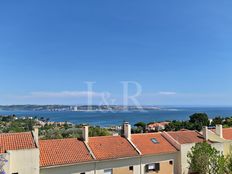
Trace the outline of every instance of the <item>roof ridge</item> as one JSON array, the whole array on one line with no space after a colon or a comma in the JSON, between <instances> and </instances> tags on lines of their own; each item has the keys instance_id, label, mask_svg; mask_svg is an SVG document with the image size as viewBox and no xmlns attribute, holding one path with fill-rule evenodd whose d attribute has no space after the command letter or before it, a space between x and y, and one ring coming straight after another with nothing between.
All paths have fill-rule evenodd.
<instances>
[{"instance_id":1,"label":"roof ridge","mask_svg":"<svg viewBox=\"0 0 232 174\"><path fill-rule=\"evenodd\" d=\"M88 137L91 139L100 138L104 137L105 138L118 137L123 137L120 135L114 135L116 136L112 135L108 135L106 136L98 136Z\"/></svg>"},{"instance_id":2,"label":"roof ridge","mask_svg":"<svg viewBox=\"0 0 232 174\"><path fill-rule=\"evenodd\" d=\"M56 141L61 140L71 140L72 139L82 141L77 138L60 138L58 139L39 139L39 141L53 141L58 140Z\"/></svg>"},{"instance_id":3,"label":"roof ridge","mask_svg":"<svg viewBox=\"0 0 232 174\"><path fill-rule=\"evenodd\" d=\"M130 134L132 135L136 135L134 136L141 135L145 135L143 136L148 135L157 134L161 134L161 132L148 132L146 133L140 133Z\"/></svg>"},{"instance_id":4,"label":"roof ridge","mask_svg":"<svg viewBox=\"0 0 232 174\"><path fill-rule=\"evenodd\" d=\"M222 128L225 129L232 129L232 127L225 127L227 128Z\"/></svg>"},{"instance_id":5,"label":"roof ridge","mask_svg":"<svg viewBox=\"0 0 232 174\"><path fill-rule=\"evenodd\" d=\"M26 131L28 132L12 132L4 133L0 133L0 137L2 135L9 135L22 134L27 134L32 132L30 131Z\"/></svg>"},{"instance_id":6,"label":"roof ridge","mask_svg":"<svg viewBox=\"0 0 232 174\"><path fill-rule=\"evenodd\" d=\"M161 136L172 146L177 150L180 150L178 146L182 145L181 144L171 136L168 132L164 131L165 132L161 133ZM168 138L165 136L166 134L168 137ZM174 142L171 142L172 141Z\"/></svg>"},{"instance_id":7,"label":"roof ridge","mask_svg":"<svg viewBox=\"0 0 232 174\"><path fill-rule=\"evenodd\" d=\"M138 155L142 155L141 151L137 148L137 146L132 142L133 141L127 138L125 138L134 149L138 154Z\"/></svg>"},{"instance_id":8,"label":"roof ridge","mask_svg":"<svg viewBox=\"0 0 232 174\"><path fill-rule=\"evenodd\" d=\"M94 161L95 159L96 161L96 158L92 150L88 144L87 142L83 141L84 144L90 154Z\"/></svg>"}]
</instances>

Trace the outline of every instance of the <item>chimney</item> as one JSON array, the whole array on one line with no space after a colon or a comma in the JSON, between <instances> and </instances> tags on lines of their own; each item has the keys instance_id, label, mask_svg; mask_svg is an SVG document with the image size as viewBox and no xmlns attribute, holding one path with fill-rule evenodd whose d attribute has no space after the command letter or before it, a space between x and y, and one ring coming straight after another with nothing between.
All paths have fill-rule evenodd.
<instances>
[{"instance_id":1,"label":"chimney","mask_svg":"<svg viewBox=\"0 0 232 174\"><path fill-rule=\"evenodd\" d=\"M88 143L89 137L89 128L86 124L85 127L84 125L82 129L83 133L82 131L82 137L85 142Z\"/></svg>"},{"instance_id":2,"label":"chimney","mask_svg":"<svg viewBox=\"0 0 232 174\"><path fill-rule=\"evenodd\" d=\"M126 138L130 140L131 138L131 126L128 122L124 122L124 126L123 124L124 127L123 127L125 139Z\"/></svg>"},{"instance_id":3,"label":"chimney","mask_svg":"<svg viewBox=\"0 0 232 174\"><path fill-rule=\"evenodd\" d=\"M223 129L221 124L217 124L219 125L216 125L216 135L220 136L220 138L223 138Z\"/></svg>"},{"instance_id":4,"label":"chimney","mask_svg":"<svg viewBox=\"0 0 232 174\"><path fill-rule=\"evenodd\" d=\"M203 136L206 141L209 139L208 132L208 128L209 127L205 126L203 128Z\"/></svg>"},{"instance_id":5,"label":"chimney","mask_svg":"<svg viewBox=\"0 0 232 174\"><path fill-rule=\"evenodd\" d=\"M39 130L40 126L34 126L33 128L35 129L32 131L34 138L34 140L37 146L39 145Z\"/></svg>"}]
</instances>

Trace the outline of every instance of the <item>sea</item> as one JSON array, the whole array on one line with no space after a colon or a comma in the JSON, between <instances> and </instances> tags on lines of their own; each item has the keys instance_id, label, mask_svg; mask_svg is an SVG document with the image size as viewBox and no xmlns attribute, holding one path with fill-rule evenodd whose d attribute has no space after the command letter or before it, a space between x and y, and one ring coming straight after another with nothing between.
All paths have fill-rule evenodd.
<instances>
[{"instance_id":1,"label":"sea","mask_svg":"<svg viewBox=\"0 0 232 174\"><path fill-rule=\"evenodd\" d=\"M35 117L39 118L42 117L47 118L51 121L66 121L71 122L77 124L88 124L96 126L107 127L113 126L120 125L125 121L126 121L133 125L138 122L145 122L145 123L170 120L188 120L190 115L194 114L199 112L208 114L209 118L212 118L216 116L231 117L232 115L232 107L172 107L168 108L162 108L157 110L139 111L75 111L77 112L71 111L22 111L14 110L12 111L0 110L0 115L10 115L14 114L19 117Z\"/></svg>"}]
</instances>

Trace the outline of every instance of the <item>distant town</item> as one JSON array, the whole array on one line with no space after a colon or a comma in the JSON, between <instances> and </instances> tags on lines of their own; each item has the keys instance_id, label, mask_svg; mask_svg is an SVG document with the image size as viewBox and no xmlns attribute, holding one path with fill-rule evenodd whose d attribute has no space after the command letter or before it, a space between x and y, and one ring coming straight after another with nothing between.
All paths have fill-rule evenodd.
<instances>
[{"instance_id":1,"label":"distant town","mask_svg":"<svg viewBox=\"0 0 232 174\"><path fill-rule=\"evenodd\" d=\"M38 111L91 111L115 111L134 110L159 110L160 108L156 106L143 106L139 107L135 106L131 106L113 105L0 105L0 110L7 110L11 111L15 110L19 110Z\"/></svg>"}]
</instances>

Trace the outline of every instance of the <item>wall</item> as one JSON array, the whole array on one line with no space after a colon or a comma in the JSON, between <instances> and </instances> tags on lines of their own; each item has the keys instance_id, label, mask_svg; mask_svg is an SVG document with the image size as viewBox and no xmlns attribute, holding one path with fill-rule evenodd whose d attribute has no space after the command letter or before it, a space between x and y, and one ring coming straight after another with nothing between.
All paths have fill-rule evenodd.
<instances>
[{"instance_id":1,"label":"wall","mask_svg":"<svg viewBox=\"0 0 232 174\"><path fill-rule=\"evenodd\" d=\"M40 173L43 174L79 174L82 172L86 172L86 174L104 174L104 170L109 169L113 169L113 174L145 174L145 165L148 164L153 163L160 162L160 172L156 173L157 174L178 174L177 169L177 165L176 161L177 157L177 153L173 153L171 154L159 155L147 156L130 158L114 160L102 161L98 161L90 163L80 164L75 165L65 166L46 168L41 168ZM128 167L133 166L133 171L130 171ZM173 160L173 164L171 166L169 163L170 160Z\"/></svg>"},{"instance_id":2,"label":"wall","mask_svg":"<svg viewBox=\"0 0 232 174\"><path fill-rule=\"evenodd\" d=\"M114 173L115 174L140 174L140 158L138 157L134 158L122 159L115 160L105 161L99 161L88 163L74 165L64 166L55 167L45 168L41 168L40 173L41 174L81 174L79 173L84 172L87 174L104 174L104 170L107 169L113 169ZM131 171L129 171L129 166L133 166L133 172ZM96 172L95 170L96 168Z\"/></svg>"},{"instance_id":3,"label":"wall","mask_svg":"<svg viewBox=\"0 0 232 174\"><path fill-rule=\"evenodd\" d=\"M182 143L181 148L178 159L179 167L178 171L179 171L180 174L188 174L189 172L189 167L187 155L188 153L195 144L196 143L192 143L188 144L183 144Z\"/></svg>"},{"instance_id":4,"label":"wall","mask_svg":"<svg viewBox=\"0 0 232 174\"><path fill-rule=\"evenodd\" d=\"M9 172L9 166L10 168L9 164L10 158L9 153L3 153L5 154L0 154L2 158L3 158L8 161L4 163L3 168L4 172L6 172L6 174L10 173Z\"/></svg>"},{"instance_id":5,"label":"wall","mask_svg":"<svg viewBox=\"0 0 232 174\"><path fill-rule=\"evenodd\" d=\"M26 149L22 150L13 150L7 151L9 158L9 170L7 174L15 173L24 174L39 174L39 149Z\"/></svg>"},{"instance_id":6,"label":"wall","mask_svg":"<svg viewBox=\"0 0 232 174\"><path fill-rule=\"evenodd\" d=\"M40 170L40 174L80 174L81 172L85 172L87 174L94 174L95 162L91 162L93 163L86 163L74 165L64 166L55 167L45 168L41 168Z\"/></svg>"},{"instance_id":7,"label":"wall","mask_svg":"<svg viewBox=\"0 0 232 174\"><path fill-rule=\"evenodd\" d=\"M224 153L224 143L214 143L210 145L216 149L216 150L222 152L220 153Z\"/></svg>"},{"instance_id":8,"label":"wall","mask_svg":"<svg viewBox=\"0 0 232 174\"><path fill-rule=\"evenodd\" d=\"M128 166L126 167L114 168L113 170L113 174L133 174L134 172L135 171L129 170L129 167Z\"/></svg>"},{"instance_id":9,"label":"wall","mask_svg":"<svg viewBox=\"0 0 232 174\"><path fill-rule=\"evenodd\" d=\"M229 155L232 151L232 141L226 141L228 142L224 142L224 148L223 146L224 155Z\"/></svg>"},{"instance_id":10,"label":"wall","mask_svg":"<svg viewBox=\"0 0 232 174\"><path fill-rule=\"evenodd\" d=\"M102 161L96 162L96 174L104 174L104 170L107 169L113 169L114 173L115 174L131 174L131 171L129 171L129 166L133 166L133 174L140 174L140 157L133 157L135 158L118 159L119 160ZM127 173L122 173L122 171L126 172ZM118 173L115 173L116 172Z\"/></svg>"},{"instance_id":11,"label":"wall","mask_svg":"<svg viewBox=\"0 0 232 174\"><path fill-rule=\"evenodd\" d=\"M156 172L154 173L158 174L178 174L177 167L177 162L176 164L177 158L177 154L179 153L175 152L177 153L165 154L159 155L143 156L141 159L141 174L145 174L145 167L147 164L156 163L160 163L160 171L158 173ZM173 164L171 166L169 163L170 160L173 160Z\"/></svg>"}]
</instances>

